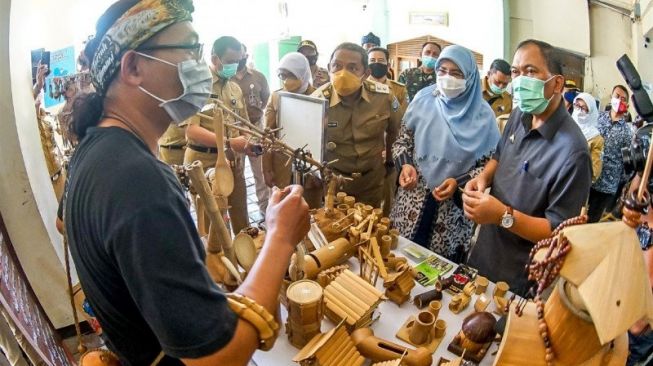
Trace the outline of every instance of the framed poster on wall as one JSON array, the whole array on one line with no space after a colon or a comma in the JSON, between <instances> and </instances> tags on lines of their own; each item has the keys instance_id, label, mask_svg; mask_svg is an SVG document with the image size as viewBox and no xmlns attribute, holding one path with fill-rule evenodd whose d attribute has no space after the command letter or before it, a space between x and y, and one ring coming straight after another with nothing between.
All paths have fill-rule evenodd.
<instances>
[{"instance_id":1,"label":"framed poster on wall","mask_svg":"<svg viewBox=\"0 0 653 366\"><path fill-rule=\"evenodd\" d=\"M279 92L278 125L282 129L279 134L284 142L293 148L301 148L305 146L315 160L322 162L324 157L325 149L327 114L327 101L324 99L286 92Z\"/></svg>"}]
</instances>

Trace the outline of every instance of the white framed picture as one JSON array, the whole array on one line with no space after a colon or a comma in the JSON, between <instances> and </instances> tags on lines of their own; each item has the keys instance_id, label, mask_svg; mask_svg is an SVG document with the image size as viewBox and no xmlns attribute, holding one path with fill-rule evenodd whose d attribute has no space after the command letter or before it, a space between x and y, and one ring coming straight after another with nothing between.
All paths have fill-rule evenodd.
<instances>
[{"instance_id":1,"label":"white framed picture","mask_svg":"<svg viewBox=\"0 0 653 366\"><path fill-rule=\"evenodd\" d=\"M286 144L293 148L297 149L306 146L306 150L312 154L312 158L322 163L325 151L325 147L327 116L327 102L325 99L312 97L288 92L279 92L279 103L277 120L279 126L282 130L278 134Z\"/></svg>"}]
</instances>

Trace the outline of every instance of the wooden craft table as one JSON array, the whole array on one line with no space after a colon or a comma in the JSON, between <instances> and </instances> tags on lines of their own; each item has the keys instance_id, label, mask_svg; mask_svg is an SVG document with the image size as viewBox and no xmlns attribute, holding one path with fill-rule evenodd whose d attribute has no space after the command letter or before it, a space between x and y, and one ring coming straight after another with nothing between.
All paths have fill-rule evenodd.
<instances>
[{"instance_id":1,"label":"wooden craft table","mask_svg":"<svg viewBox=\"0 0 653 366\"><path fill-rule=\"evenodd\" d=\"M375 315L380 317L370 326L376 336L401 345L414 348L394 336L409 316L415 315L420 311L412 302L412 297L433 289L433 285L426 288L417 283L411 293L411 300L399 306L387 300L381 303ZM474 312L474 304L479 295L473 295L468 307L457 315L449 310L448 306L452 296L444 290L439 319L445 320L447 324L446 332L443 341L433 355L433 365L437 365L441 357L451 359L457 356L446 350L448 345L461 328L463 319L468 315ZM253 361L260 366L285 366L298 365L291 360L300 350L291 345L285 332L285 328L282 323L279 336L273 348L267 352L258 351L254 354ZM411 257L402 252L401 248L411 244L408 239L400 237L397 250L393 251L396 255L406 257L413 267L417 264ZM490 347L487 354L479 365L493 365L495 355L498 349L499 344L495 342ZM321 333L325 333L337 325L325 317L322 323ZM359 268L358 260L352 258L347 262L354 273L358 274ZM490 299L494 288L494 283L490 282L485 294ZM376 288L384 292L383 279L379 278ZM494 314L495 304L491 301L486 311ZM285 322L287 314L286 310L282 305L281 310L282 321ZM457 266L454 263L454 268L444 276L451 275Z\"/></svg>"}]
</instances>

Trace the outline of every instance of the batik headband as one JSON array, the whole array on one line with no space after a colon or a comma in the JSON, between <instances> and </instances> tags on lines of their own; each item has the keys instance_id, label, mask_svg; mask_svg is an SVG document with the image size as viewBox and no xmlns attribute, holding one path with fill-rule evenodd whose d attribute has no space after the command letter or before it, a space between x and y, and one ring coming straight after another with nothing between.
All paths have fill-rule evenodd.
<instances>
[{"instance_id":1,"label":"batik headband","mask_svg":"<svg viewBox=\"0 0 653 366\"><path fill-rule=\"evenodd\" d=\"M104 95L115 72L119 69L122 56L126 51L135 49L166 27L179 22L192 20L191 13L193 8L191 0L142 0L127 11L117 20L100 40L91 65L91 72L93 84L97 92Z\"/></svg>"}]
</instances>

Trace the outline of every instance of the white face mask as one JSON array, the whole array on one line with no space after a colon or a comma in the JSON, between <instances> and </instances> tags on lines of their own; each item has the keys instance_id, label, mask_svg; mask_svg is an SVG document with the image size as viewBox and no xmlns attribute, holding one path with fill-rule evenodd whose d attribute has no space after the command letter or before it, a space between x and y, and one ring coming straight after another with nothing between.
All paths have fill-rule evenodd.
<instances>
[{"instance_id":1,"label":"white face mask","mask_svg":"<svg viewBox=\"0 0 653 366\"><path fill-rule=\"evenodd\" d=\"M449 75L444 75L437 78L437 88L440 93L446 97L450 99L455 98L460 95L465 91L466 87L466 79L459 79Z\"/></svg>"},{"instance_id":2,"label":"white face mask","mask_svg":"<svg viewBox=\"0 0 653 366\"><path fill-rule=\"evenodd\" d=\"M174 67L178 68L178 75L184 89L180 96L169 100L165 100L153 94L139 85L139 89L150 96L162 103L159 106L163 108L172 119L174 124L179 124L197 113L204 107L212 92L212 84L213 80L210 69L203 60L199 61L195 60L187 60L175 65L173 63L145 54L138 52L139 55L167 64Z\"/></svg>"},{"instance_id":3,"label":"white face mask","mask_svg":"<svg viewBox=\"0 0 653 366\"><path fill-rule=\"evenodd\" d=\"M572 113L572 118L580 125L584 125L588 123L589 121L589 114L575 107Z\"/></svg>"}]
</instances>

